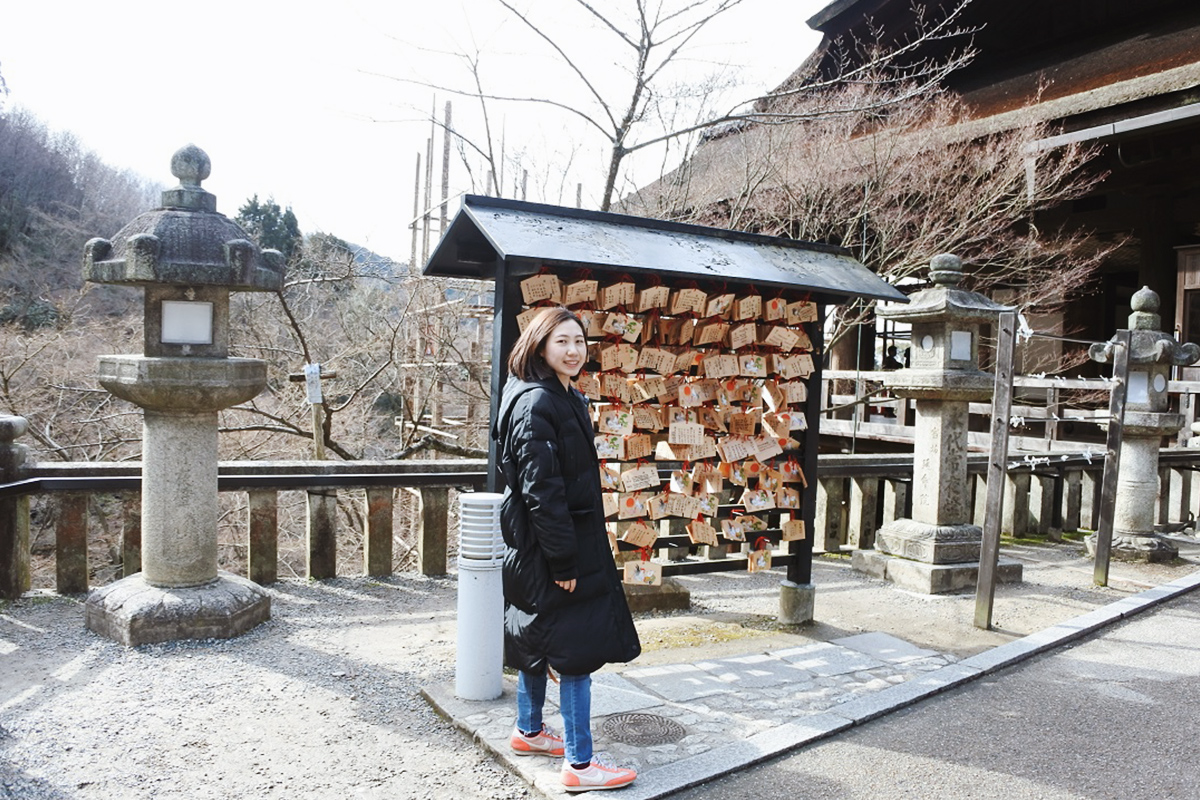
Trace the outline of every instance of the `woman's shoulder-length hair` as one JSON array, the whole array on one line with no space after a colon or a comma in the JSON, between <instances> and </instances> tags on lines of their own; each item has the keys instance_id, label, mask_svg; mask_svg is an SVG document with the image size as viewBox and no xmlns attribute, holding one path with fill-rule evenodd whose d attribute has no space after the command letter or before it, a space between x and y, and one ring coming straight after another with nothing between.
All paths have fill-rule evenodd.
<instances>
[{"instance_id":1,"label":"woman's shoulder-length hair","mask_svg":"<svg viewBox=\"0 0 1200 800\"><path fill-rule=\"evenodd\" d=\"M509 356L507 365L509 371L513 376L526 381L543 380L554 376L554 371L546 362L542 354L543 347L552 332L565 321L574 321L586 335L586 331L578 317L564 306L550 306L537 315L519 336Z\"/></svg>"}]
</instances>

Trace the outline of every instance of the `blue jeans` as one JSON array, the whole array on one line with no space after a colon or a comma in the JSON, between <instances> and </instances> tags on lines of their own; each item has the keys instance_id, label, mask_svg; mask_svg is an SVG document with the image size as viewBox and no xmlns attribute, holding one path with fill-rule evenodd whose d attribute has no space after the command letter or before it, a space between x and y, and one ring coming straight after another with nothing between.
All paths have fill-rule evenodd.
<instances>
[{"instance_id":1,"label":"blue jeans","mask_svg":"<svg viewBox=\"0 0 1200 800\"><path fill-rule=\"evenodd\" d=\"M559 674L560 709L564 724L564 743L565 757L571 764L584 764L590 762L593 754L593 744L590 725L591 678L588 674L575 676ZM547 673L536 674L519 671L517 696L517 728L525 732L539 731L543 723L542 714L546 693Z\"/></svg>"}]
</instances>

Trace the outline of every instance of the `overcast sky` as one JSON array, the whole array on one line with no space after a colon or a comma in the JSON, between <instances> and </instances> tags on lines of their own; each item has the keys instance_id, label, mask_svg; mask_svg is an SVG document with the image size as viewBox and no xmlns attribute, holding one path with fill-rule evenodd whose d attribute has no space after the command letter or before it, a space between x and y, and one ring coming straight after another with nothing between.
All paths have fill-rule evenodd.
<instances>
[{"instance_id":1,"label":"overcast sky","mask_svg":"<svg viewBox=\"0 0 1200 800\"><path fill-rule=\"evenodd\" d=\"M205 188L217 195L218 210L232 217L252 193L292 207L306 232L327 231L404 261L408 259L416 159L430 134L428 114L436 99L439 116L446 99L454 102L456 123L478 125L472 102L393 78L466 86L461 60L438 53L479 53L493 90L516 94L553 92L562 70L494 0L342 0L336 3L299 0L213 0L188 4L146 0L20 0L6 4L0 31L0 69L10 89L8 105L28 108L53 129L70 131L108 163L172 185L168 159L177 148L191 141L208 152L214 167ZM709 74L723 65L743 82L737 96L751 96L779 84L812 50L820 39L804 22L826 4L823 0L745 0L699 38L687 64L691 76ZM573 157L567 204L574 204L574 180L585 180L584 207L597 207L600 152L581 150L572 142L584 136L562 119L510 108L495 111L509 154L523 150L535 185L547 192L566 157ZM603 34L574 25L553 30L568 52L616 63L621 55ZM533 15L555 9L551 24L568 25L567 0L515 0ZM470 189L465 168L451 162L451 195ZM598 7L613 8L629 0L607 0ZM440 135L434 163L440 163Z\"/></svg>"}]
</instances>

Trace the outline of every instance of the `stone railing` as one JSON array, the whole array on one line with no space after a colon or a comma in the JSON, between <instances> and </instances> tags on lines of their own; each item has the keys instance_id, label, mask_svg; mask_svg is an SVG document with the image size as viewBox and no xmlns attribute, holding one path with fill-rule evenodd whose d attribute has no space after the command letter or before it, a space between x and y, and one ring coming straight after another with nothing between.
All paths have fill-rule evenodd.
<instances>
[{"instance_id":1,"label":"stone railing","mask_svg":"<svg viewBox=\"0 0 1200 800\"><path fill-rule=\"evenodd\" d=\"M395 489L419 491L421 503L419 532L416 545L419 571L427 575L446 574L451 511L448 492L455 488L483 489L486 482L486 462L478 460L434 460L405 462L343 462L321 461L269 462L221 462L217 487L222 492L245 492L249 514L246 533L248 578L265 585L278 579L278 492L301 490L307 493L306 536L306 574L314 579L335 577L338 534L337 492L355 489L365 491L362 573L383 577L393 573L393 526ZM80 593L89 590L88 531L89 495L110 492L122 498L119 559L123 576L140 570L140 510L141 466L136 463L50 463L18 467L16 474L0 475L0 597L16 597L29 586L29 497L49 494L57 505L55 524L56 589L61 593ZM11 439L0 444L13 450Z\"/></svg>"}]
</instances>

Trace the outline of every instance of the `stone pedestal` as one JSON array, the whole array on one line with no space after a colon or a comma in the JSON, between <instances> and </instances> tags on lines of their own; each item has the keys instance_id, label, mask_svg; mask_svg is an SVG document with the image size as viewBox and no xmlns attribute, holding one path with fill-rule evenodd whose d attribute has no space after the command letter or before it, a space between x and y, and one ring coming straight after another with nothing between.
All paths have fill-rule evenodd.
<instances>
[{"instance_id":1,"label":"stone pedestal","mask_svg":"<svg viewBox=\"0 0 1200 800\"><path fill-rule=\"evenodd\" d=\"M936 594L956 592L973 588L978 581L979 561L977 555L974 561L962 563L934 564L890 555L876 551L855 551L852 555L852 565L854 569L876 578L889 581L906 590L924 594ZM1015 560L999 557L996 575L997 581L1004 583L1020 583L1023 578L1023 565Z\"/></svg>"},{"instance_id":2,"label":"stone pedestal","mask_svg":"<svg viewBox=\"0 0 1200 800\"><path fill-rule=\"evenodd\" d=\"M980 557L982 531L980 527L972 524L940 525L923 523L910 519L897 519L881 528L876 535L876 550L883 553L932 564L948 564L978 561Z\"/></svg>"},{"instance_id":3,"label":"stone pedestal","mask_svg":"<svg viewBox=\"0 0 1200 800\"><path fill-rule=\"evenodd\" d=\"M626 600L631 611L636 612L680 610L690 609L690 592L677 581L667 576L659 585L644 585L622 584Z\"/></svg>"},{"instance_id":4,"label":"stone pedestal","mask_svg":"<svg viewBox=\"0 0 1200 800\"><path fill-rule=\"evenodd\" d=\"M779 622L782 624L793 625L811 622L814 618L815 597L816 587L812 584L799 584L784 580L781 584Z\"/></svg>"},{"instance_id":5,"label":"stone pedestal","mask_svg":"<svg viewBox=\"0 0 1200 800\"><path fill-rule=\"evenodd\" d=\"M270 618L270 598L262 588L249 580L227 573L220 573L208 584L184 588L159 587L150 584L141 572L91 592L85 607L85 623L88 629L129 646L187 639L223 639L238 636Z\"/></svg>"},{"instance_id":6,"label":"stone pedestal","mask_svg":"<svg viewBox=\"0 0 1200 800\"><path fill-rule=\"evenodd\" d=\"M1158 467L1160 442L1163 436L1178 431L1182 426L1182 416L1173 414L1144 414L1134 415L1127 412L1126 419L1151 416L1166 418L1153 424L1151 436L1144 435L1145 425L1127 426L1121 450L1110 557L1118 561L1159 563L1174 560L1178 555L1178 547L1168 539L1154 532L1155 511L1160 492ZM1095 533L1084 540L1089 553L1095 555Z\"/></svg>"}]
</instances>

